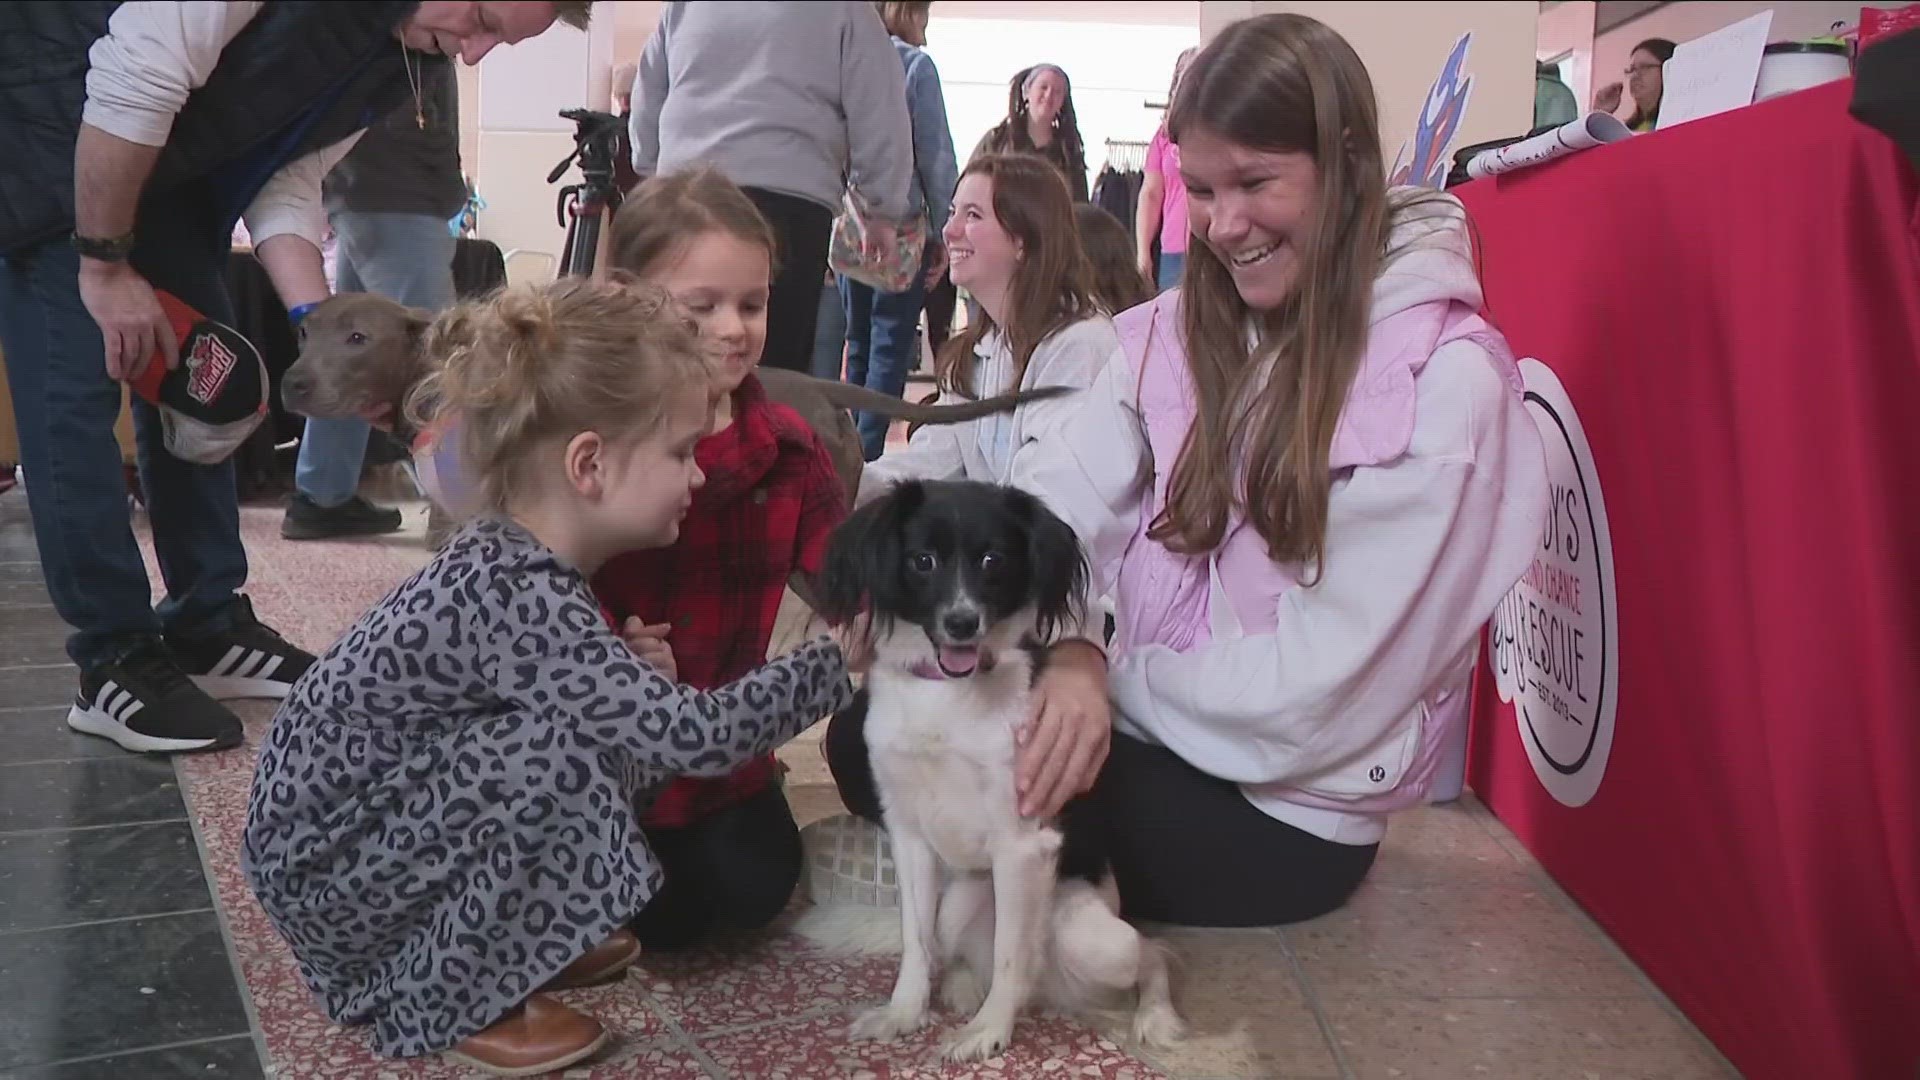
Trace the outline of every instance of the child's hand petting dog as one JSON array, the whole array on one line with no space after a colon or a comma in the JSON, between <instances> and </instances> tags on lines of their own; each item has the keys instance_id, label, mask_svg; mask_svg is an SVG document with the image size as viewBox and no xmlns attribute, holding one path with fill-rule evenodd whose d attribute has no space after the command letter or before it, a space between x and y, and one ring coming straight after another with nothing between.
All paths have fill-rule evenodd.
<instances>
[{"instance_id":1,"label":"child's hand petting dog","mask_svg":"<svg viewBox=\"0 0 1920 1080\"><path fill-rule=\"evenodd\" d=\"M670 624L646 624L639 618L630 616L622 627L621 636L630 649L641 659L659 670L671 681L677 681L677 668L670 645L666 642L666 637L671 628Z\"/></svg>"},{"instance_id":2,"label":"child's hand petting dog","mask_svg":"<svg viewBox=\"0 0 1920 1080\"><path fill-rule=\"evenodd\" d=\"M846 623L829 629L828 634L840 648L849 674L856 675L865 673L872 665L873 653L869 614L862 613Z\"/></svg>"}]
</instances>

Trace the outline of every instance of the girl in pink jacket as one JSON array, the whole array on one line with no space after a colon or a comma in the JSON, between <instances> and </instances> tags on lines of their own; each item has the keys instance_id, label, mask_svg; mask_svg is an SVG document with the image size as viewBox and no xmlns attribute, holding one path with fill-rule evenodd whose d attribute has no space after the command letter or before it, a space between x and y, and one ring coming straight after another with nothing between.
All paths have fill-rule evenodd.
<instances>
[{"instance_id":1,"label":"girl in pink jacket","mask_svg":"<svg viewBox=\"0 0 1920 1080\"><path fill-rule=\"evenodd\" d=\"M1169 134L1179 148L1192 232L1184 286L1115 319L1121 345L1073 412L1012 476L1073 524L1117 613L1117 632L1107 645L1113 728L1106 762L1096 760L1108 734L1091 722L1036 737L1090 752L1085 774L1104 808L1125 916L1189 925L1264 925L1308 919L1342 905L1371 867L1391 811L1424 799L1447 731L1464 723L1480 628L1527 567L1547 517L1543 451L1504 338L1477 315L1482 303L1463 207L1440 191L1385 188L1374 91L1361 60L1338 34L1308 17L1276 13L1233 23L1192 61L1169 112Z\"/></svg>"}]
</instances>

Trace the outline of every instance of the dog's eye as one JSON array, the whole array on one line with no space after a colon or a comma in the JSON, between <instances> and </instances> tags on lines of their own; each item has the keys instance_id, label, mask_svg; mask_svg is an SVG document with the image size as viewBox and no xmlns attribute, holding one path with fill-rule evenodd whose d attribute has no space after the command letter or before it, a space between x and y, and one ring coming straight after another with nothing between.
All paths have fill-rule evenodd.
<instances>
[{"instance_id":1,"label":"dog's eye","mask_svg":"<svg viewBox=\"0 0 1920 1080\"><path fill-rule=\"evenodd\" d=\"M347 340L348 344L353 345L359 345L364 344L367 340L366 334L356 331L349 333Z\"/></svg>"},{"instance_id":2,"label":"dog's eye","mask_svg":"<svg viewBox=\"0 0 1920 1080\"><path fill-rule=\"evenodd\" d=\"M915 552L909 558L909 565L915 572L928 573L935 569L936 561L934 555L928 552Z\"/></svg>"},{"instance_id":3,"label":"dog's eye","mask_svg":"<svg viewBox=\"0 0 1920 1080\"><path fill-rule=\"evenodd\" d=\"M1002 564L1003 558L998 552L988 551L981 556L979 563L981 569L989 571L996 569Z\"/></svg>"}]
</instances>

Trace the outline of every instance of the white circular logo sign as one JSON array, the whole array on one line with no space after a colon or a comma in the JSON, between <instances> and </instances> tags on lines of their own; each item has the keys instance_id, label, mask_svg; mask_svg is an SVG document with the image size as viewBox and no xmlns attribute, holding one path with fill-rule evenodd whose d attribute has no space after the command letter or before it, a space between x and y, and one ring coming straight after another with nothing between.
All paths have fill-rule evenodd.
<instances>
[{"instance_id":1,"label":"white circular logo sign","mask_svg":"<svg viewBox=\"0 0 1920 1080\"><path fill-rule=\"evenodd\" d=\"M1616 586L1612 547L1603 497L1589 445L1574 408L1553 370L1532 358L1520 360L1527 407L1541 433L1551 494L1550 517L1532 563L1498 608L1491 626L1489 655L1500 700L1514 705L1519 735L1539 781L1556 801L1573 808L1587 804L1598 790L1610 755L1617 705L1618 664Z\"/></svg>"}]
</instances>

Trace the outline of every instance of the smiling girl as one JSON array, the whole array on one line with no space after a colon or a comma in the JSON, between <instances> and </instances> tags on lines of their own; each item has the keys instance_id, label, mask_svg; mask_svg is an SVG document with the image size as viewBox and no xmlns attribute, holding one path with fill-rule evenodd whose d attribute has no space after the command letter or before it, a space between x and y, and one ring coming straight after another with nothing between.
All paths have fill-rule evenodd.
<instances>
[{"instance_id":1,"label":"smiling girl","mask_svg":"<svg viewBox=\"0 0 1920 1080\"><path fill-rule=\"evenodd\" d=\"M593 581L596 594L644 645L642 654L669 667L681 682L700 690L725 684L763 664L785 587L792 576L819 570L828 533L845 515L845 494L825 447L797 413L768 399L755 373L766 339L770 284L777 263L772 229L743 191L711 168L666 173L640 184L614 217L611 242L615 266L667 291L697 328L719 392L695 456L705 478L672 546L628 553L611 560ZM658 795L640 819L666 870L666 884L633 925L643 944L656 949L690 944L716 928L757 929L784 909L799 878L803 849L772 755L763 755L725 778L681 778Z\"/></svg>"},{"instance_id":2,"label":"smiling girl","mask_svg":"<svg viewBox=\"0 0 1920 1080\"><path fill-rule=\"evenodd\" d=\"M444 314L426 333L424 348L437 364L419 403L462 418L454 438L476 511L427 566L366 612L292 688L260 747L239 863L266 916L291 947L305 982L333 1023L370 1026L374 1051L390 1058L440 1053L499 1076L543 1076L594 1054L611 1036L603 1023L548 994L616 978L641 952L623 923L658 900L664 853L635 819L634 802L679 773L711 776L767 754L853 695L848 673L862 654L819 639L729 685L689 690L634 654L606 622L587 581L615 553L673 543L703 480L694 448L709 425L711 392L697 342L664 294L623 283L568 276L552 283L513 286Z\"/></svg>"},{"instance_id":3,"label":"smiling girl","mask_svg":"<svg viewBox=\"0 0 1920 1080\"><path fill-rule=\"evenodd\" d=\"M1336 32L1305 16L1276 13L1232 23L1192 61L1169 112L1169 136L1179 149L1193 236L1183 286L1116 319L1121 345L1076 410L1015 464L1014 482L1041 496L1087 544L1099 593L1111 592L1118 619L1109 678L1117 730L1096 790L1125 916L1188 925L1267 925L1311 918L1344 904L1372 865L1391 812L1423 801L1449 730L1465 721L1480 628L1529 563L1547 515L1543 452L1505 339L1485 321L1464 209L1440 192L1385 188L1374 91L1362 61Z\"/></svg>"},{"instance_id":4,"label":"smiling girl","mask_svg":"<svg viewBox=\"0 0 1920 1080\"><path fill-rule=\"evenodd\" d=\"M942 396L984 396L1043 386L1088 387L1118 348L1112 321L1091 294L1087 261L1079 241L1072 202L1061 175L1042 158L1029 154L989 154L972 160L960 178L944 236L952 279L979 303L983 316L945 348L936 366ZM1056 645L1038 682L1034 720L1023 732L1019 782L1022 812L1048 817L1091 784L1086 765L1104 755L1109 716L1104 685L1104 654L1088 641L1075 639ZM894 448L866 467L855 503L865 503L903 479L963 479L1004 484L1045 433L1073 411L1083 392L1022 404L1010 414L917 429L907 446ZM854 710L835 716L826 739L830 766L849 809L877 824L880 815L865 762L861 712Z\"/></svg>"},{"instance_id":5,"label":"smiling girl","mask_svg":"<svg viewBox=\"0 0 1920 1080\"><path fill-rule=\"evenodd\" d=\"M1087 202L1089 195L1084 144L1078 124L1069 80L1064 70L1055 64L1042 63L1016 73L1010 82L1008 110L1004 119L984 135L973 151L974 159L989 154L1032 153L1050 162L1066 180L1071 198L1076 203Z\"/></svg>"}]
</instances>

